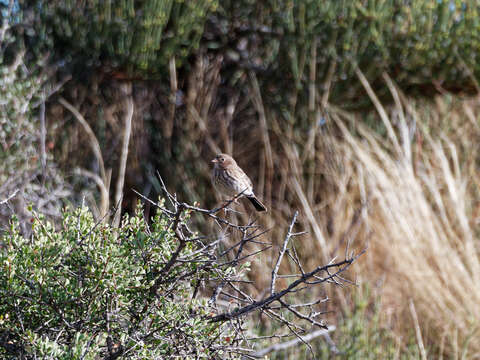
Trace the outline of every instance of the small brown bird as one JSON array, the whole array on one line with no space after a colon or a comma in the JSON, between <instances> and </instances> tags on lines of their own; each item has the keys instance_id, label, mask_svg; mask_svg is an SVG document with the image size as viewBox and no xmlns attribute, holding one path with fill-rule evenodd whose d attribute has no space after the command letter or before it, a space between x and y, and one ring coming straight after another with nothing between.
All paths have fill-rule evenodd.
<instances>
[{"instance_id":1,"label":"small brown bird","mask_svg":"<svg viewBox=\"0 0 480 360\"><path fill-rule=\"evenodd\" d=\"M230 156L226 154L219 154L211 161L215 164L212 173L212 182L216 189L226 195L232 197L242 192L245 197L252 203L257 211L267 211L266 207L257 199L253 191L252 182L242 169L237 164L235 160Z\"/></svg>"}]
</instances>

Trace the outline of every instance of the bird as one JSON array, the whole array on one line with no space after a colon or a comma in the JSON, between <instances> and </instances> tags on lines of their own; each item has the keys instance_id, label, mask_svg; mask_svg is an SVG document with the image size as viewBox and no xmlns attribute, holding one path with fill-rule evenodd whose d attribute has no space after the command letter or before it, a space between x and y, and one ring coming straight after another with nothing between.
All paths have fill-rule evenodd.
<instances>
[{"instance_id":1,"label":"bird","mask_svg":"<svg viewBox=\"0 0 480 360\"><path fill-rule=\"evenodd\" d=\"M214 159L210 161L215 164L212 171L212 183L217 190L225 195L233 197L243 192L243 194L253 205L258 212L267 211L267 208L258 200L253 191L253 186L251 180L237 164L235 160L228 154L221 153L216 155Z\"/></svg>"}]
</instances>

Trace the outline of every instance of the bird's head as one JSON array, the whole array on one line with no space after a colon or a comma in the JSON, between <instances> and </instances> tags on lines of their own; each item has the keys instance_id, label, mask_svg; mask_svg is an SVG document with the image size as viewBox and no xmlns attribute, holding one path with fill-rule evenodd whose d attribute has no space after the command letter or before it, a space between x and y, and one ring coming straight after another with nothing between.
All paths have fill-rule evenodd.
<instances>
[{"instance_id":1,"label":"bird's head","mask_svg":"<svg viewBox=\"0 0 480 360\"><path fill-rule=\"evenodd\" d=\"M230 156L226 154L220 153L219 155L218 153L212 161L214 163L215 167L225 168L229 166L234 165L236 164L235 160Z\"/></svg>"}]
</instances>

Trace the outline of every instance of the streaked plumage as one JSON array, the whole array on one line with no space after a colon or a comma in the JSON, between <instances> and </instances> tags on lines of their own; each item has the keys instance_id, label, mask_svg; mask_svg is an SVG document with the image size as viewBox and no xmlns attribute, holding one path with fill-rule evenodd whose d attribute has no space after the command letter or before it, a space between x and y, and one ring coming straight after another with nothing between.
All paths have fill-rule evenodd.
<instances>
[{"instance_id":1,"label":"streaked plumage","mask_svg":"<svg viewBox=\"0 0 480 360\"><path fill-rule=\"evenodd\" d=\"M253 191L252 182L242 169L240 168L232 157L226 154L219 154L211 161L215 164L212 173L212 183L219 192L228 196L233 197L243 191L243 195L254 205L257 211L267 211L266 207L257 199Z\"/></svg>"}]
</instances>

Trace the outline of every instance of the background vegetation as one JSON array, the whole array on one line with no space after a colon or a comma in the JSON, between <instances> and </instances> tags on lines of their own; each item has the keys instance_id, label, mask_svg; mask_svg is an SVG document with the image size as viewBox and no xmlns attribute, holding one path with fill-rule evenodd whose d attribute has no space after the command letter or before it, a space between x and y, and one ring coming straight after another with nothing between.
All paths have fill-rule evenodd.
<instances>
[{"instance_id":1,"label":"background vegetation","mask_svg":"<svg viewBox=\"0 0 480 360\"><path fill-rule=\"evenodd\" d=\"M62 222L62 206L88 205L96 222L101 219L115 228L121 223L118 208L124 213L134 213L139 193L156 200L162 189L155 171L159 172L170 190L186 201L213 208L218 202L209 182L210 160L219 150L232 153L251 178L270 211L257 222L270 231L264 236L275 245L252 260L246 288L260 298L269 286L271 271L294 210L300 210L299 221L309 232L295 249L308 270L352 250L369 249L347 276L359 285L340 290L324 287L313 295L330 297L324 318L337 328L329 334L338 351L322 336L311 343L318 357L373 358L474 358L480 355L479 327L480 299L479 197L480 193L478 152L480 104L478 100L480 9L475 0L249 1L76 1L0 1L2 24L0 35L0 211L5 229L14 213L22 236L29 237L32 231L30 206L59 226ZM312 352L300 344L272 355L311 358ZM194 214L192 223L205 234L216 234L219 227ZM252 317L248 326L266 334L274 327L267 319ZM255 214L239 205L240 214L229 214L232 220L245 225ZM257 350L287 340L279 338L256 342ZM294 262L285 259L280 272L295 272ZM147 201L143 215L150 220L155 211Z\"/></svg>"}]
</instances>

